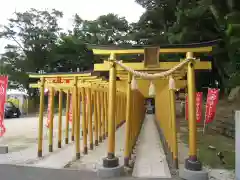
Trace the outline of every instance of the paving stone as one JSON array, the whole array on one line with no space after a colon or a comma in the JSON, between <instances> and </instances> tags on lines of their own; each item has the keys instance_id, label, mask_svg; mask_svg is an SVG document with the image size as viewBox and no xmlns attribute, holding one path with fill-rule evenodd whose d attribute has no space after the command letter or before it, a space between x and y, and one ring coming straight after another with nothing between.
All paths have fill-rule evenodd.
<instances>
[{"instance_id":1,"label":"paving stone","mask_svg":"<svg viewBox=\"0 0 240 180\"><path fill-rule=\"evenodd\" d=\"M170 172L162 146L160 140L158 132L154 122L154 116L152 115L146 115L139 137L139 142L136 149L136 159L133 171L133 175L134 177L145 178L170 178L171 176Z\"/></svg>"}]
</instances>

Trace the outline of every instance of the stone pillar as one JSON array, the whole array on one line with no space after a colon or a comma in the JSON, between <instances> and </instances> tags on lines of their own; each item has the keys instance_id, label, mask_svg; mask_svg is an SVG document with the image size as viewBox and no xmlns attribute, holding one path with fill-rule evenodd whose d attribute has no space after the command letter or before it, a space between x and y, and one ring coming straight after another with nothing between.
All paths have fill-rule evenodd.
<instances>
[{"instance_id":1,"label":"stone pillar","mask_svg":"<svg viewBox=\"0 0 240 180\"><path fill-rule=\"evenodd\" d=\"M235 168L236 170L240 168L240 110L236 111L235 112L235 139L236 137L235 142L235 149L236 153L235 164ZM236 180L240 180L240 171L235 171L236 173Z\"/></svg>"}]
</instances>

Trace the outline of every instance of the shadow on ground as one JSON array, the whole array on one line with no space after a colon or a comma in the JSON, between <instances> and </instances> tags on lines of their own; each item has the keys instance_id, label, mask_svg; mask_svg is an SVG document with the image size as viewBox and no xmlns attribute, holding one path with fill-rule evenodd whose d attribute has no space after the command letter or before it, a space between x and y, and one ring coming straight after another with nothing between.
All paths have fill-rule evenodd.
<instances>
[{"instance_id":1,"label":"shadow on ground","mask_svg":"<svg viewBox=\"0 0 240 180\"><path fill-rule=\"evenodd\" d=\"M98 180L97 174L95 172L89 171L70 170L66 169L51 169L35 167L23 166L0 164L0 169L1 179L8 180L16 180L14 179L21 180ZM117 180L124 179L129 180L133 180L138 178L127 177L123 177L121 178L113 178L109 179ZM146 180L148 179L142 178L140 179L142 180ZM151 180L156 180L153 178L151 178ZM160 179L163 180L168 180L166 179Z\"/></svg>"}]
</instances>

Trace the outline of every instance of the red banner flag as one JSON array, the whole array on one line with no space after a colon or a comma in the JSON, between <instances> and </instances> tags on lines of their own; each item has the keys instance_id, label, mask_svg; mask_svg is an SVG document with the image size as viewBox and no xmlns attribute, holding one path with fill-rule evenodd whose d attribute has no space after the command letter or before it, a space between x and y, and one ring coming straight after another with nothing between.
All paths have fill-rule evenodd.
<instances>
[{"instance_id":1,"label":"red banner flag","mask_svg":"<svg viewBox=\"0 0 240 180\"><path fill-rule=\"evenodd\" d=\"M4 106L6 99L6 95L8 83L8 77L6 76L0 76L0 137L2 137L6 131L6 129L4 123Z\"/></svg>"},{"instance_id":2,"label":"red banner flag","mask_svg":"<svg viewBox=\"0 0 240 180\"><path fill-rule=\"evenodd\" d=\"M199 123L201 122L202 116L202 105L203 93L201 92L197 92L196 95L196 122ZM188 121L188 96L186 95L185 110L186 121L187 119Z\"/></svg>"},{"instance_id":3,"label":"red banner flag","mask_svg":"<svg viewBox=\"0 0 240 180\"><path fill-rule=\"evenodd\" d=\"M216 113L216 109L218 101L219 95L219 89L210 89L209 87L208 92L206 106L205 118L205 122L206 124L211 123L214 119Z\"/></svg>"},{"instance_id":4,"label":"red banner flag","mask_svg":"<svg viewBox=\"0 0 240 180\"><path fill-rule=\"evenodd\" d=\"M69 122L72 122L73 118L72 104L72 95L70 95L70 101L69 114L68 113L69 118Z\"/></svg>"}]
</instances>

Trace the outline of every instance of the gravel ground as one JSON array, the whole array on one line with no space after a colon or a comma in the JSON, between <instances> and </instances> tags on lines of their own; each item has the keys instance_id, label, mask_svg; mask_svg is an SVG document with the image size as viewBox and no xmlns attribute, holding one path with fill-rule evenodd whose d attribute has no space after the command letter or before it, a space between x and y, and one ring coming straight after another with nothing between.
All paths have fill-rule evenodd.
<instances>
[{"instance_id":1,"label":"gravel ground","mask_svg":"<svg viewBox=\"0 0 240 180\"><path fill-rule=\"evenodd\" d=\"M209 172L209 180L235 180L235 172L230 170L222 169L210 169L212 168L205 166L207 167L203 167ZM187 157L188 153L188 149L187 145L180 141L179 141L178 145L179 149L179 162L180 166L183 166L184 164L185 157Z\"/></svg>"},{"instance_id":2,"label":"gravel ground","mask_svg":"<svg viewBox=\"0 0 240 180\"><path fill-rule=\"evenodd\" d=\"M20 118L16 118L6 119L5 118L4 123L6 127L6 132L3 137L0 138L0 144L9 146L9 151L11 152L16 151L27 148L33 144L37 142L38 132L38 118L36 117L22 117ZM54 118L54 137L56 134L58 122L58 118L56 115ZM48 130L46 126L47 119L45 116L44 121L44 137L47 138L47 136ZM63 129L65 126L65 118L63 115L62 121Z\"/></svg>"},{"instance_id":3,"label":"gravel ground","mask_svg":"<svg viewBox=\"0 0 240 180\"><path fill-rule=\"evenodd\" d=\"M209 172L209 179L212 180L235 180L235 172L230 170L222 169L210 169L212 168L205 166L207 167L203 167ZM179 158L179 166L183 166L184 164L185 159L188 155L188 147L185 143L180 140L180 136L178 136L178 140ZM181 117L181 111L180 102L177 102L176 108L177 112L177 116L180 117ZM180 129L181 124L180 122L180 118L177 118L178 122L177 123L179 132L183 131L184 128L182 126Z\"/></svg>"}]
</instances>

